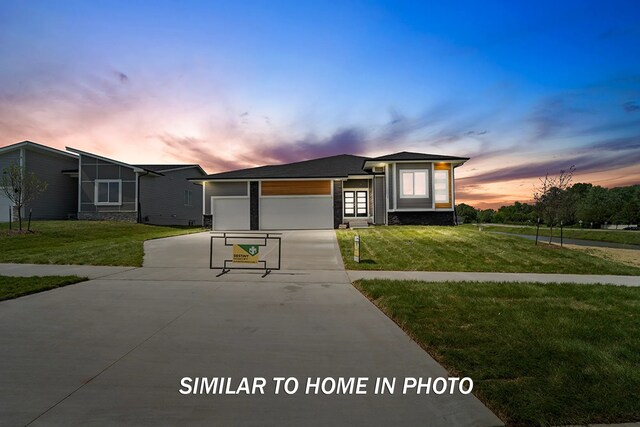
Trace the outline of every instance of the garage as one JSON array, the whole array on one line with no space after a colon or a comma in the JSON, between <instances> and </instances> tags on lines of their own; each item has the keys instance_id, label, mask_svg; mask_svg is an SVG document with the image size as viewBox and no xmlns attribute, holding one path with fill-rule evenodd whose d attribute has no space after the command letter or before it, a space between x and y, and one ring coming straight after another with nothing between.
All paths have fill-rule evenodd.
<instances>
[{"instance_id":1,"label":"garage","mask_svg":"<svg viewBox=\"0 0 640 427\"><path fill-rule=\"evenodd\" d=\"M213 230L226 231L250 230L250 205L248 197L211 197L211 206L213 225Z\"/></svg>"},{"instance_id":2,"label":"garage","mask_svg":"<svg viewBox=\"0 0 640 427\"><path fill-rule=\"evenodd\" d=\"M332 186L330 180L305 180L291 181L262 181L260 188L260 228L266 230L315 229L333 229L333 209Z\"/></svg>"}]
</instances>

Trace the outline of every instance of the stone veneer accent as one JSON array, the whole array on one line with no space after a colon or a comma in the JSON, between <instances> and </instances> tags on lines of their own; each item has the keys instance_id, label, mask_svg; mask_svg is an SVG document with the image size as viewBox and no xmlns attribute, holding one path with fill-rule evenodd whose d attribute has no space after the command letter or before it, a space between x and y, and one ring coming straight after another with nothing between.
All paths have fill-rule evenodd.
<instances>
[{"instance_id":1,"label":"stone veneer accent","mask_svg":"<svg viewBox=\"0 0 640 427\"><path fill-rule=\"evenodd\" d=\"M388 212L388 225L454 225L454 211L428 211L426 212Z\"/></svg>"},{"instance_id":2,"label":"stone veneer accent","mask_svg":"<svg viewBox=\"0 0 640 427\"><path fill-rule=\"evenodd\" d=\"M78 220L103 220L116 221L129 222L136 223L138 216L137 212L78 212Z\"/></svg>"}]
</instances>

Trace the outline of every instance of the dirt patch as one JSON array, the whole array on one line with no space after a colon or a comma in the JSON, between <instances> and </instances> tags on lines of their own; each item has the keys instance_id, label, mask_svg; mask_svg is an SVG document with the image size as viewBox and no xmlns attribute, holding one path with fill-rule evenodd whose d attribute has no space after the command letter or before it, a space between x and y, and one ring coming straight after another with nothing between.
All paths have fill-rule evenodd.
<instances>
[{"instance_id":1,"label":"dirt patch","mask_svg":"<svg viewBox=\"0 0 640 427\"><path fill-rule=\"evenodd\" d=\"M640 250L598 247L571 245L566 244L565 247L572 249L581 250L589 253L592 255L612 261L622 263L629 266L640 267Z\"/></svg>"}]
</instances>

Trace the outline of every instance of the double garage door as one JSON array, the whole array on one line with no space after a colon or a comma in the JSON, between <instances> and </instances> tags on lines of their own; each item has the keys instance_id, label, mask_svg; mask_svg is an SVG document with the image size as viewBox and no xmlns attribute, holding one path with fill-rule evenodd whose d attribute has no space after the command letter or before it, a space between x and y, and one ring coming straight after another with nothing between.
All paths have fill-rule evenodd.
<instances>
[{"instance_id":1,"label":"double garage door","mask_svg":"<svg viewBox=\"0 0 640 427\"><path fill-rule=\"evenodd\" d=\"M264 181L260 183L259 212L259 227L263 230L317 229L333 229L333 202L331 180L306 180L304 181ZM213 224L215 230L250 230L250 197L227 198L223 197L219 198L212 198Z\"/></svg>"}]
</instances>

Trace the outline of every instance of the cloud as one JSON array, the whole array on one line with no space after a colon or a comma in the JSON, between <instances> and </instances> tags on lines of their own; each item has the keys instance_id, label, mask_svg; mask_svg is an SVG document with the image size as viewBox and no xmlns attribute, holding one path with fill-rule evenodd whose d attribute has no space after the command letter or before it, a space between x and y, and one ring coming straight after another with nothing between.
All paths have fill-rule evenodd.
<instances>
[{"instance_id":1,"label":"cloud","mask_svg":"<svg viewBox=\"0 0 640 427\"><path fill-rule=\"evenodd\" d=\"M221 156L217 146L204 140L193 137L181 137L165 133L158 137L166 152L171 156L181 162L190 163L197 163L213 171L223 171L243 168L248 166L246 164L238 160L226 158Z\"/></svg>"},{"instance_id":2,"label":"cloud","mask_svg":"<svg viewBox=\"0 0 640 427\"><path fill-rule=\"evenodd\" d=\"M488 183L537 178L541 177L547 174L555 174L562 170L567 170L571 165L576 165L576 173L582 174L606 171L640 164L640 138L621 138L595 143L580 149L581 154L562 153L556 158L540 162L535 162L497 169L492 171L458 179L463 183Z\"/></svg>"},{"instance_id":3,"label":"cloud","mask_svg":"<svg viewBox=\"0 0 640 427\"><path fill-rule=\"evenodd\" d=\"M635 101L624 102L623 107L624 111L628 113L632 113L640 111L640 105Z\"/></svg>"},{"instance_id":4,"label":"cloud","mask_svg":"<svg viewBox=\"0 0 640 427\"><path fill-rule=\"evenodd\" d=\"M350 127L335 131L333 134L325 138L320 138L310 135L303 139L275 144L253 150L252 156L264 159L265 163L287 163L321 157L326 157L339 154L364 154L369 147L367 137L364 131L356 127Z\"/></svg>"},{"instance_id":5,"label":"cloud","mask_svg":"<svg viewBox=\"0 0 640 427\"><path fill-rule=\"evenodd\" d=\"M583 115L589 111L583 108L578 108L571 105L576 95L564 94L560 94L543 99L532 112L527 120L532 127L531 142L537 142L558 136L568 131L573 130L573 126Z\"/></svg>"}]
</instances>

